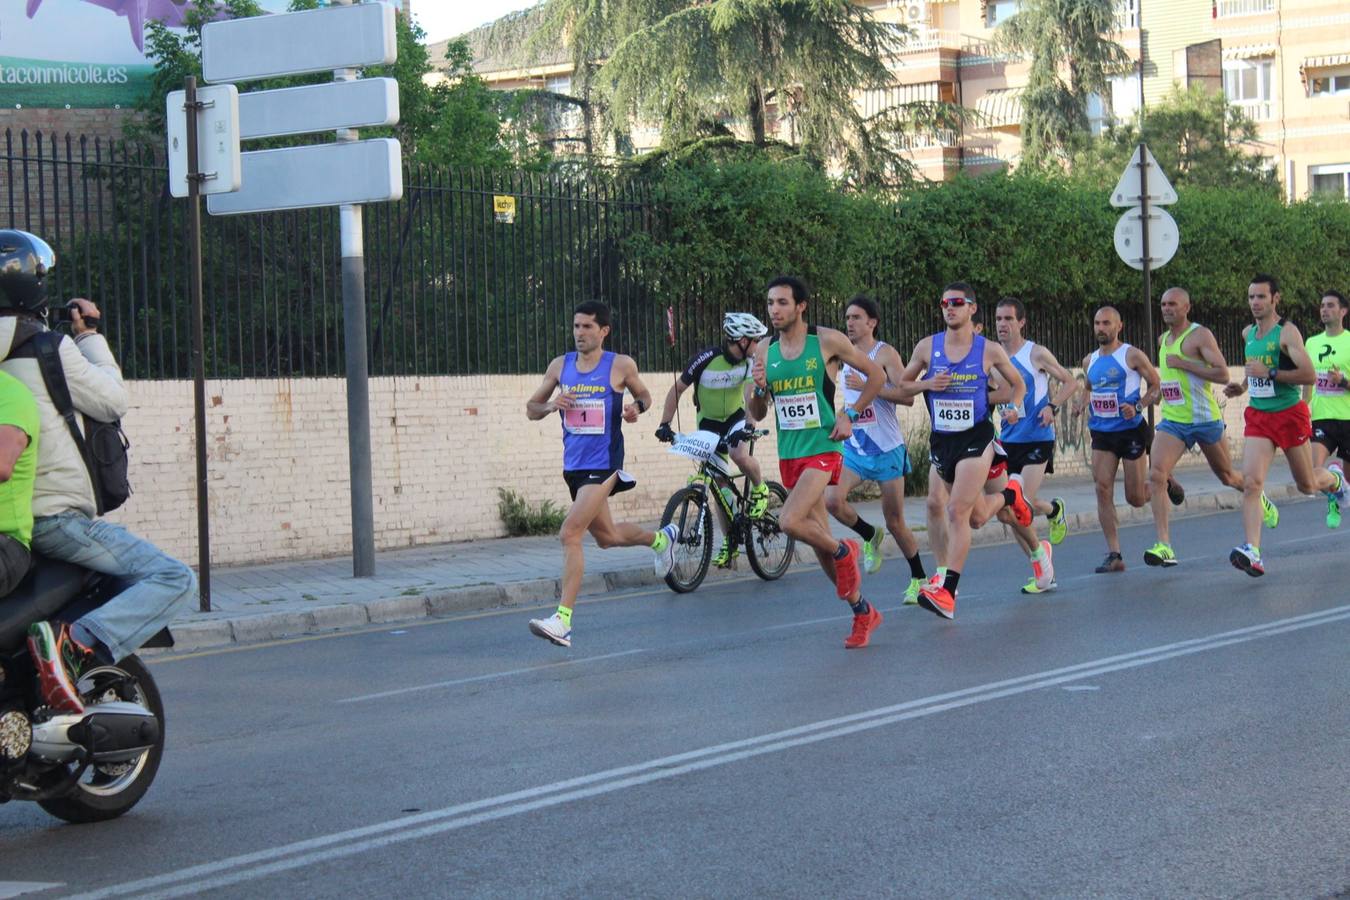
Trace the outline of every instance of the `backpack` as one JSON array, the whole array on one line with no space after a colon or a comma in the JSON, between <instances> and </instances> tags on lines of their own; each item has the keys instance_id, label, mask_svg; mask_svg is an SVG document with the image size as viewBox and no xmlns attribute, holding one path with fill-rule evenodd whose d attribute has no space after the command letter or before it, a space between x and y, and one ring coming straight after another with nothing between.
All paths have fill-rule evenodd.
<instances>
[{"instance_id":1,"label":"backpack","mask_svg":"<svg viewBox=\"0 0 1350 900\"><path fill-rule=\"evenodd\" d=\"M90 476L94 491L98 516L124 505L132 492L128 475L128 452L130 445L119 420L107 423L98 421L81 414L85 430L81 433L60 358L59 348L63 336L57 332L41 331L26 339L9 353L8 358L32 357L37 359L49 395L57 411L65 421Z\"/></svg>"}]
</instances>

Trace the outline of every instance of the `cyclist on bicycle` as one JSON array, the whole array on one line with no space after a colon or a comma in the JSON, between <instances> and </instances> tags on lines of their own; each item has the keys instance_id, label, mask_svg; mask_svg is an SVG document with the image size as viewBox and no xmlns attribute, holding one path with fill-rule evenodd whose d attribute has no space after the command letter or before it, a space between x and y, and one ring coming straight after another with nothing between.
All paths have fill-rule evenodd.
<instances>
[{"instance_id":1,"label":"cyclist on bicycle","mask_svg":"<svg viewBox=\"0 0 1350 900\"><path fill-rule=\"evenodd\" d=\"M662 441L673 442L676 433L670 427L681 395L691 387L695 387L695 407L698 412L697 429L716 432L724 440L740 431L754 428L745 415L746 398L752 387L752 352L757 341L768 333L767 327L756 317L750 313L730 312L723 317L723 340L721 345L703 349L691 359L668 393L656 437ZM760 518L767 509L769 493L759 464L744 445L733 437L728 443L731 458L750 480L751 518ZM734 557L728 534L729 526L719 504L713 504L724 534L722 546L712 563L720 568L729 565Z\"/></svg>"}]
</instances>

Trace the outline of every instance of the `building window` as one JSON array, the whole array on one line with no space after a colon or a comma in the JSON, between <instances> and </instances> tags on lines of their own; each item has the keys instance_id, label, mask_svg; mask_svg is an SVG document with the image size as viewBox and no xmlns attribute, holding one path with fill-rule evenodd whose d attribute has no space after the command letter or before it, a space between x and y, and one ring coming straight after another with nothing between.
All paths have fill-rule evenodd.
<instances>
[{"instance_id":1,"label":"building window","mask_svg":"<svg viewBox=\"0 0 1350 900\"><path fill-rule=\"evenodd\" d=\"M1139 109L1140 93L1139 74L1135 73L1127 75L1114 76L1109 79L1110 89L1110 109L1111 119L1117 123L1132 120L1137 114Z\"/></svg>"},{"instance_id":2,"label":"building window","mask_svg":"<svg viewBox=\"0 0 1350 900\"><path fill-rule=\"evenodd\" d=\"M1212 16L1216 18L1225 18L1234 16L1253 15L1273 11L1275 7L1275 0L1215 0Z\"/></svg>"},{"instance_id":3,"label":"building window","mask_svg":"<svg viewBox=\"0 0 1350 900\"><path fill-rule=\"evenodd\" d=\"M994 28L1018 12L1021 0L988 0L986 8L986 26Z\"/></svg>"},{"instance_id":4,"label":"building window","mask_svg":"<svg viewBox=\"0 0 1350 900\"><path fill-rule=\"evenodd\" d=\"M1310 193L1315 195L1350 199L1350 163L1341 164L1313 166L1309 168L1309 181Z\"/></svg>"},{"instance_id":5,"label":"building window","mask_svg":"<svg viewBox=\"0 0 1350 900\"><path fill-rule=\"evenodd\" d=\"M1338 94L1350 94L1350 68L1339 70L1328 70L1309 76L1309 91L1311 96L1330 96Z\"/></svg>"},{"instance_id":6,"label":"building window","mask_svg":"<svg viewBox=\"0 0 1350 900\"><path fill-rule=\"evenodd\" d=\"M1231 104L1239 106L1256 121L1274 119L1272 86L1273 58L1260 58L1226 61L1223 72L1224 92Z\"/></svg>"},{"instance_id":7,"label":"building window","mask_svg":"<svg viewBox=\"0 0 1350 900\"><path fill-rule=\"evenodd\" d=\"M1116 21L1118 30L1122 31L1135 29L1139 28L1139 0L1116 0Z\"/></svg>"}]
</instances>

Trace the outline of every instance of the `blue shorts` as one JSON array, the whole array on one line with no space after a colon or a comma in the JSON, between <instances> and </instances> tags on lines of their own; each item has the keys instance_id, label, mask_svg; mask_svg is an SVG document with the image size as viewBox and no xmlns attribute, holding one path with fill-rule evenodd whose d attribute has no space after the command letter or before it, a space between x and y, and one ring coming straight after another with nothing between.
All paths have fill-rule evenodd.
<instances>
[{"instance_id":1,"label":"blue shorts","mask_svg":"<svg viewBox=\"0 0 1350 900\"><path fill-rule=\"evenodd\" d=\"M853 451L845 443L843 450L843 465L864 480L882 482L894 480L908 475L912 470L906 447L903 445L875 456L865 456Z\"/></svg>"},{"instance_id":2,"label":"blue shorts","mask_svg":"<svg viewBox=\"0 0 1350 900\"><path fill-rule=\"evenodd\" d=\"M1223 437L1226 424L1222 421L1216 421L1194 424L1184 424L1164 419L1158 422L1156 430L1170 434L1183 442L1187 450L1191 449L1198 443L1204 445L1212 445L1218 443Z\"/></svg>"}]
</instances>

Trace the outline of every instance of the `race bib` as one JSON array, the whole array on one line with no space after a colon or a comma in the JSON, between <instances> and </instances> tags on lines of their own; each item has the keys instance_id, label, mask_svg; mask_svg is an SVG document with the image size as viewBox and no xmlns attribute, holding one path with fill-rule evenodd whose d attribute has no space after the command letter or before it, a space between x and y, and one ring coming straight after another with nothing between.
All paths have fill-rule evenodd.
<instances>
[{"instance_id":1,"label":"race bib","mask_svg":"<svg viewBox=\"0 0 1350 900\"><path fill-rule=\"evenodd\" d=\"M1120 418L1121 415L1118 396L1114 391L1105 392L1099 391L1092 391L1090 397L1091 411L1092 415L1101 418Z\"/></svg>"},{"instance_id":2,"label":"race bib","mask_svg":"<svg viewBox=\"0 0 1350 900\"><path fill-rule=\"evenodd\" d=\"M1180 381L1163 381L1161 384L1162 398L1164 402L1169 405L1179 405L1184 402L1184 398Z\"/></svg>"},{"instance_id":3,"label":"race bib","mask_svg":"<svg viewBox=\"0 0 1350 900\"><path fill-rule=\"evenodd\" d=\"M1275 383L1273 379L1264 377L1248 376L1249 390L1251 396L1257 398L1273 398L1275 395Z\"/></svg>"},{"instance_id":4,"label":"race bib","mask_svg":"<svg viewBox=\"0 0 1350 900\"><path fill-rule=\"evenodd\" d=\"M1343 395L1347 392L1343 382L1339 384L1332 382L1330 376L1332 370L1322 372L1318 372L1315 387L1315 392L1319 395L1330 396Z\"/></svg>"},{"instance_id":5,"label":"race bib","mask_svg":"<svg viewBox=\"0 0 1350 900\"><path fill-rule=\"evenodd\" d=\"M942 432L958 432L968 430L974 427L974 399L934 398L932 411L934 430Z\"/></svg>"},{"instance_id":6,"label":"race bib","mask_svg":"<svg viewBox=\"0 0 1350 900\"><path fill-rule=\"evenodd\" d=\"M821 415L816 392L779 395L774 397L778 428L785 430L801 430L821 427Z\"/></svg>"},{"instance_id":7,"label":"race bib","mask_svg":"<svg viewBox=\"0 0 1350 900\"><path fill-rule=\"evenodd\" d=\"M866 429L876 426L878 420L877 418L875 404L870 404L860 415L853 425L853 430Z\"/></svg>"},{"instance_id":8,"label":"race bib","mask_svg":"<svg viewBox=\"0 0 1350 900\"><path fill-rule=\"evenodd\" d=\"M605 434L605 399L577 399L571 408L564 410L564 427L570 434L589 435Z\"/></svg>"}]
</instances>

